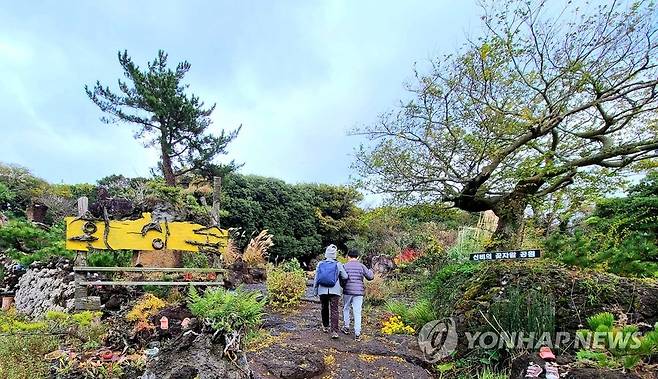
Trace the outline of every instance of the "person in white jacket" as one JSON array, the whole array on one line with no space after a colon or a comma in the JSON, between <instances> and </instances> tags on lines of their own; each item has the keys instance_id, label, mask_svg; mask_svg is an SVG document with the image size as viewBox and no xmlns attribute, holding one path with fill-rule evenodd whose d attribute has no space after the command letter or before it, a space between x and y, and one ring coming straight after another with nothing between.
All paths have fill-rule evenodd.
<instances>
[{"instance_id":1,"label":"person in white jacket","mask_svg":"<svg viewBox=\"0 0 658 379\"><path fill-rule=\"evenodd\" d=\"M341 263L337 261L337 247L332 244L325 249L325 259L318 263L315 273L314 286L314 294L320 297L322 308L321 312L322 318L322 329L326 334L331 326L331 337L335 339L338 338L339 324L339 300L343 291L339 279L348 280L348 275ZM331 286L327 281L334 282ZM332 276L329 280L326 276Z\"/></svg>"}]
</instances>

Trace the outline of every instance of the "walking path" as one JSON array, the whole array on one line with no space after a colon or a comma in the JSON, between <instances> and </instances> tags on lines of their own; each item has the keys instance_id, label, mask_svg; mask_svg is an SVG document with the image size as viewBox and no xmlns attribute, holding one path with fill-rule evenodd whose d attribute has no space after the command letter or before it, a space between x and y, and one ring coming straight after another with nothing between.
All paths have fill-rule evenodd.
<instances>
[{"instance_id":1,"label":"walking path","mask_svg":"<svg viewBox=\"0 0 658 379\"><path fill-rule=\"evenodd\" d=\"M376 324L376 318L364 313L364 334L360 342L355 342L352 337L341 333L339 340L331 340L330 335L320 332L320 306L307 296L298 308L288 313L271 313L265 318L264 327L272 336L248 352L248 359L257 379L264 378L319 378L345 379L362 378L403 378L416 379L431 378L422 359L422 353L417 349L415 336L397 335L384 335L380 333Z\"/></svg>"}]
</instances>

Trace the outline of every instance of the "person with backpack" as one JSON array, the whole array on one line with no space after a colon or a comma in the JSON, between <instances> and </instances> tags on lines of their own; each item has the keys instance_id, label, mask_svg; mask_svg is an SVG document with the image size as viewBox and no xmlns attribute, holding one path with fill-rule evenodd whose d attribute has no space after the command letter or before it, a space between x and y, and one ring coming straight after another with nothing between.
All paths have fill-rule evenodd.
<instances>
[{"instance_id":1,"label":"person with backpack","mask_svg":"<svg viewBox=\"0 0 658 379\"><path fill-rule=\"evenodd\" d=\"M316 268L314 284L314 294L320 297L322 307L321 311L322 319L322 328L323 332L327 333L330 325L333 339L338 338L339 324L339 314L338 308L339 300L343 290L339 279L348 280L348 275L341 263L337 261L337 247L332 244L325 249L325 259L319 262Z\"/></svg>"},{"instance_id":2,"label":"person with backpack","mask_svg":"<svg viewBox=\"0 0 658 379\"><path fill-rule=\"evenodd\" d=\"M343 266L348 274L348 279L345 284L344 288L343 305L343 319L344 323L343 332L349 335L350 317L350 308L351 306L354 318L354 334L356 342L360 340L361 332L362 310L363 300L365 292L364 278L370 280L374 280L374 273L358 260L359 255L358 251L352 248L348 252L348 262Z\"/></svg>"}]
</instances>

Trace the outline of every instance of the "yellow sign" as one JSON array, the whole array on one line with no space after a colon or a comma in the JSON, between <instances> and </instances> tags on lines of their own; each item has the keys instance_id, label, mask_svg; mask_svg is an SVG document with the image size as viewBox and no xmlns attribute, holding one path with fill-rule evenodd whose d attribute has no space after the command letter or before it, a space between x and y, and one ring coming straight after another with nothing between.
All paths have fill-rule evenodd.
<instances>
[{"instance_id":1,"label":"yellow sign","mask_svg":"<svg viewBox=\"0 0 658 379\"><path fill-rule=\"evenodd\" d=\"M152 222L151 213L143 213L142 218L135 220L110 220L106 222L102 220L90 220L82 218L66 217L66 248L70 250L87 251L91 248L105 250L156 250L169 249L185 251L206 251L223 253L228 241L228 232L217 227L205 227L201 225L188 222Z\"/></svg>"}]
</instances>

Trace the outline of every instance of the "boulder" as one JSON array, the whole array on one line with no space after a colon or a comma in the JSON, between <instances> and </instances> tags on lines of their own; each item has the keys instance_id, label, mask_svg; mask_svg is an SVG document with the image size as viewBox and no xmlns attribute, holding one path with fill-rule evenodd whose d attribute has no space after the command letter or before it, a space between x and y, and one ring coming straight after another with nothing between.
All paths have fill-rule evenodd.
<instances>
[{"instance_id":1,"label":"boulder","mask_svg":"<svg viewBox=\"0 0 658 379\"><path fill-rule=\"evenodd\" d=\"M229 359L229 354L224 355L224 345L211 342L211 335L188 333L171 340L152 357L148 359L142 379L247 379L253 377L244 353L232 353L233 359Z\"/></svg>"},{"instance_id":2,"label":"boulder","mask_svg":"<svg viewBox=\"0 0 658 379\"><path fill-rule=\"evenodd\" d=\"M395 267L395 264L392 259L384 255L377 255L372 257L372 261L371 265L373 271L381 275L385 275L392 271Z\"/></svg>"}]
</instances>

